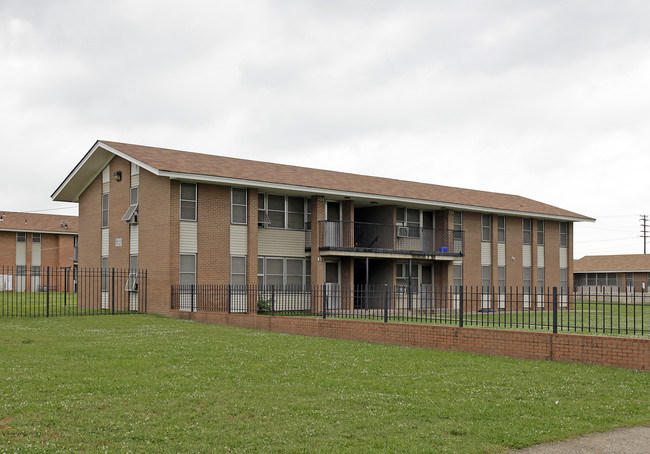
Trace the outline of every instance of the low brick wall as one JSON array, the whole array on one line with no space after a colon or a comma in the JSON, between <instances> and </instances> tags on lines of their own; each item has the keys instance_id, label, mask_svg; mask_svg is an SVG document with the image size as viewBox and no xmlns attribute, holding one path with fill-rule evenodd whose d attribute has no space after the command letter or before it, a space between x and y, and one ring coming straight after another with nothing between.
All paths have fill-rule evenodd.
<instances>
[{"instance_id":1,"label":"low brick wall","mask_svg":"<svg viewBox=\"0 0 650 454\"><path fill-rule=\"evenodd\" d=\"M502 330L489 328L452 327L444 326L381 322L293 317L197 312L171 311L171 317L209 323L293 334L382 343L442 350L470 352L516 358L559 361L611 366L650 371L650 339L643 339L571 334L555 334L543 332Z\"/></svg>"}]
</instances>

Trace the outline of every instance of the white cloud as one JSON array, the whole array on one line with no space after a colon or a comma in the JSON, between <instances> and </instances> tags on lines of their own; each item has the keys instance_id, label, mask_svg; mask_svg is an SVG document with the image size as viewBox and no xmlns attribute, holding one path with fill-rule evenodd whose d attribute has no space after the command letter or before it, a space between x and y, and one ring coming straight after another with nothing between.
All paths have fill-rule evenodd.
<instances>
[{"instance_id":1,"label":"white cloud","mask_svg":"<svg viewBox=\"0 0 650 454\"><path fill-rule=\"evenodd\" d=\"M1 209L28 210L54 207L48 197L96 139L108 139L519 194L592 216L609 216L607 223L576 227L576 256L602 251L641 252L637 220L629 214L650 211L647 200L649 96L645 88L650 77L650 3L629 1L501 2L463 1L453 2L333 1L271 2L262 0L242 2L173 1L39 2L9 0L0 4L0 118L4 129L0 139L5 175L0 182Z\"/></svg>"}]
</instances>

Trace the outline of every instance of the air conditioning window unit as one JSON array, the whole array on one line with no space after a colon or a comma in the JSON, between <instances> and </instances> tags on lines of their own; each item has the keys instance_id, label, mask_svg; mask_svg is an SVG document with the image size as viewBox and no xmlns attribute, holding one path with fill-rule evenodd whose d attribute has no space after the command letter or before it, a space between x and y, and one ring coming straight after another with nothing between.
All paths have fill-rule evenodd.
<instances>
[{"instance_id":1,"label":"air conditioning window unit","mask_svg":"<svg viewBox=\"0 0 650 454\"><path fill-rule=\"evenodd\" d=\"M134 224L138 222L138 207L140 207L136 204L137 205L130 205L125 214L122 218L122 221L124 221L128 224Z\"/></svg>"},{"instance_id":2,"label":"air conditioning window unit","mask_svg":"<svg viewBox=\"0 0 650 454\"><path fill-rule=\"evenodd\" d=\"M397 229L397 237L401 238L405 238L409 237L409 228L405 226L398 226Z\"/></svg>"},{"instance_id":3,"label":"air conditioning window unit","mask_svg":"<svg viewBox=\"0 0 650 454\"><path fill-rule=\"evenodd\" d=\"M128 277L125 287L125 291L130 292L137 292L138 290L138 276L137 271L130 271Z\"/></svg>"}]
</instances>

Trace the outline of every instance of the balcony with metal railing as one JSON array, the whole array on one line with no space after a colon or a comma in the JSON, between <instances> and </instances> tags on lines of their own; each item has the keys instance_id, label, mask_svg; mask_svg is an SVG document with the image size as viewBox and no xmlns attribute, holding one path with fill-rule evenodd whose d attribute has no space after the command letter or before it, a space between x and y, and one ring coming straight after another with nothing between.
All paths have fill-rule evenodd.
<instances>
[{"instance_id":1,"label":"balcony with metal railing","mask_svg":"<svg viewBox=\"0 0 650 454\"><path fill-rule=\"evenodd\" d=\"M319 249L322 255L376 255L381 254L417 256L458 257L463 256L464 232L460 230L442 229L438 228L430 229L408 226L342 221L319 221Z\"/></svg>"}]
</instances>

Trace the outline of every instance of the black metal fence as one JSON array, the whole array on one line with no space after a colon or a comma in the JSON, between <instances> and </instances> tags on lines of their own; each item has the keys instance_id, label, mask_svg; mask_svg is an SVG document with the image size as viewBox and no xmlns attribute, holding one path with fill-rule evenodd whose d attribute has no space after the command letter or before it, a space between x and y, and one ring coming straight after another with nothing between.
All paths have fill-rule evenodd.
<instances>
[{"instance_id":1,"label":"black metal fence","mask_svg":"<svg viewBox=\"0 0 650 454\"><path fill-rule=\"evenodd\" d=\"M347 289L337 285L327 284L323 286L301 287L204 285L196 286L172 286L171 298L173 310L242 313L255 313L267 315L296 315L318 317L417 323L514 329L524 329L591 334L646 335L650 332L650 298L644 293L622 293L612 289L605 291L579 290L568 292L553 288L523 290L518 288L502 290L472 287L437 289L424 285L413 291L404 286L383 285L379 286L365 285Z\"/></svg>"},{"instance_id":2,"label":"black metal fence","mask_svg":"<svg viewBox=\"0 0 650 454\"><path fill-rule=\"evenodd\" d=\"M48 267L42 270L38 267L0 267L0 316L9 317L45 317L69 315L120 314L129 313L141 313L147 311L147 270L101 269L80 269L71 267L52 269Z\"/></svg>"}]
</instances>

